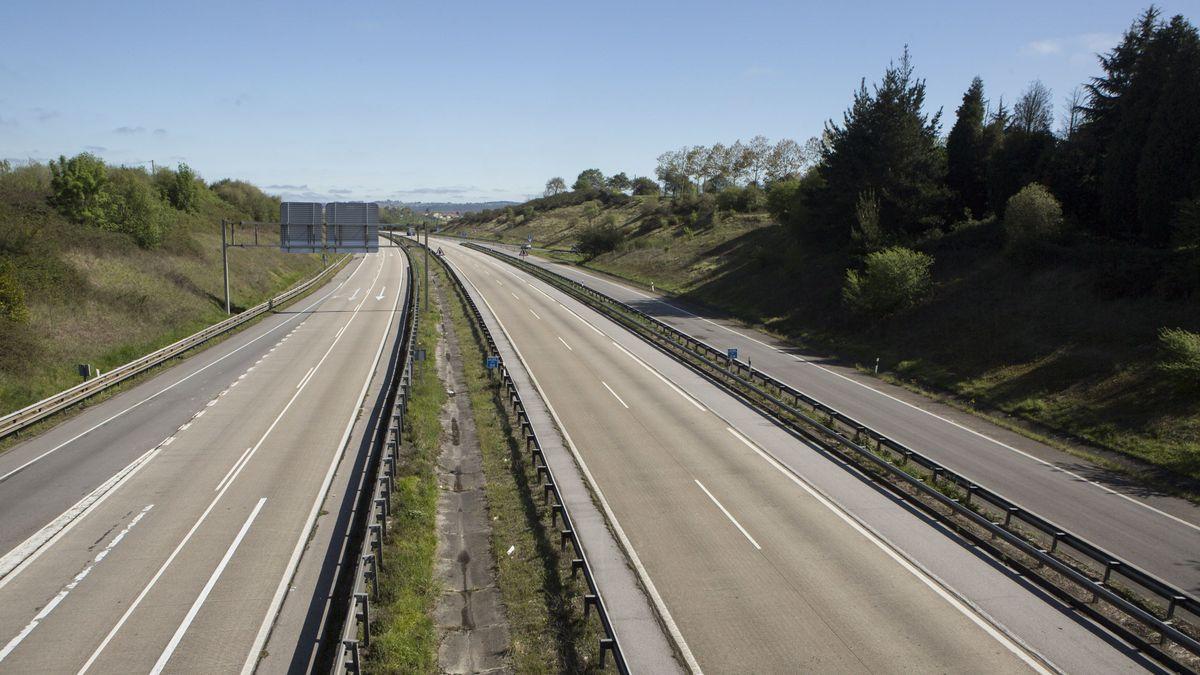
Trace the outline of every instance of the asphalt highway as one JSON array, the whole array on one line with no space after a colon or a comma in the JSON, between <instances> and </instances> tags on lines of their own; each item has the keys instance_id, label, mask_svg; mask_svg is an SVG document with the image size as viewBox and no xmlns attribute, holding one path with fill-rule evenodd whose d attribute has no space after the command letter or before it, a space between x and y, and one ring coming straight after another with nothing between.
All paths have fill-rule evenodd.
<instances>
[{"instance_id":1,"label":"asphalt highway","mask_svg":"<svg viewBox=\"0 0 1200 675\"><path fill-rule=\"evenodd\" d=\"M718 348L738 347L741 360L749 359L755 368L791 385L1027 508L1193 594L1200 594L1200 505L1141 487L1084 460L961 411L857 372L854 368L799 351L766 334L619 282L607 276L531 256L526 260L601 291Z\"/></svg>"},{"instance_id":2,"label":"asphalt highway","mask_svg":"<svg viewBox=\"0 0 1200 675\"><path fill-rule=\"evenodd\" d=\"M0 552L0 656L1 672L249 672L255 667L296 568L371 381L396 337L406 261L393 247L357 257L325 287L286 310L0 456Z\"/></svg>"},{"instance_id":3,"label":"asphalt highway","mask_svg":"<svg viewBox=\"0 0 1200 675\"><path fill-rule=\"evenodd\" d=\"M783 431L673 360L575 301L510 266L448 240L438 240L448 259L466 280L482 307L493 314L516 348L616 530L629 545L627 553L690 669L714 672L931 672L1048 670L1130 672L1150 666L1112 638L1094 630L1008 573L815 450Z\"/></svg>"}]
</instances>

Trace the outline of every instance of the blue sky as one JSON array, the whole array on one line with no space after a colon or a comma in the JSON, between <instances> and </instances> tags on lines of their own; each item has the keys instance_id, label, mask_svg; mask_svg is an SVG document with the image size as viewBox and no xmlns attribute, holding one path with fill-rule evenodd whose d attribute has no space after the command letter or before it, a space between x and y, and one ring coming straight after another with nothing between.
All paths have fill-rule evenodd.
<instances>
[{"instance_id":1,"label":"blue sky","mask_svg":"<svg viewBox=\"0 0 1200 675\"><path fill-rule=\"evenodd\" d=\"M861 77L873 81L909 43L919 75L927 79L930 108L944 107L944 132L971 77L982 75L988 97L1012 100L1035 77L1052 89L1058 106L1071 88L1099 72L1094 53L1110 48L1146 4L1139 2L754 2L378 2L61 2L6 0L0 4L0 157L41 159L89 150L114 163L186 161L207 179L243 177L277 194L322 199L480 200L519 199L539 192L549 176L572 177L585 167L652 176L657 155L675 147L746 139L757 134L803 140L819 133L826 118L840 117ZM1183 13L1196 22L1195 4L1173 0L1159 4L1166 14Z\"/></svg>"}]
</instances>

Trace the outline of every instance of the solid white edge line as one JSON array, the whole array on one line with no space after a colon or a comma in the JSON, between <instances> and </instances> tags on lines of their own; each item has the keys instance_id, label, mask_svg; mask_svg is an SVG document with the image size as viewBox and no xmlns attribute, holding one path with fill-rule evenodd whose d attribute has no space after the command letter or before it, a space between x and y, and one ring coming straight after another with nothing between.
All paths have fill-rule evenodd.
<instances>
[{"instance_id":1,"label":"solid white edge line","mask_svg":"<svg viewBox=\"0 0 1200 675\"><path fill-rule=\"evenodd\" d=\"M629 407L621 398L605 381L601 381L602 384L623 407L629 410Z\"/></svg>"},{"instance_id":2,"label":"solid white edge line","mask_svg":"<svg viewBox=\"0 0 1200 675\"><path fill-rule=\"evenodd\" d=\"M385 325L374 361L369 369L358 398L358 404L354 406L338 447L332 458L321 486L292 552L286 568L276 589L266 615L261 623L254 642L241 670L242 675L252 675L267 642L287 592L288 587L296 572L306 544L319 515L320 509L328 493L338 466L345 452L353 427L381 358L391 327L391 319ZM397 293L389 316L394 318L402 293ZM402 273L407 263L401 262Z\"/></svg>"},{"instance_id":3,"label":"solid white edge line","mask_svg":"<svg viewBox=\"0 0 1200 675\"><path fill-rule=\"evenodd\" d=\"M209 578L172 637L161 653L157 661L150 672L154 675L161 673L200 609L246 535L253 522L257 517L266 501L267 497L262 497L257 503Z\"/></svg>"},{"instance_id":4,"label":"solid white edge line","mask_svg":"<svg viewBox=\"0 0 1200 675\"><path fill-rule=\"evenodd\" d=\"M671 639L675 644L688 669L693 673L700 674L702 670L658 591L624 531L569 434L513 340L482 292L466 275L462 273L461 278L475 290L508 340L510 346L526 371L567 444L576 463L601 507L608 525L616 535L624 552L650 598ZM448 258L447 263L457 267Z\"/></svg>"},{"instance_id":5,"label":"solid white edge line","mask_svg":"<svg viewBox=\"0 0 1200 675\"><path fill-rule=\"evenodd\" d=\"M588 277L633 293L715 326L834 376L969 433L1031 460L1094 486L1105 492L1119 497L1194 530L1200 531L1200 525L1171 514L1143 501L1020 449L960 423L897 397L886 392L796 355L735 329L689 311L660 297L652 296L614 281L610 281L574 268L570 268ZM769 375L766 371L758 370L763 373Z\"/></svg>"},{"instance_id":6,"label":"solid white edge line","mask_svg":"<svg viewBox=\"0 0 1200 675\"><path fill-rule=\"evenodd\" d=\"M1048 675L1051 671L1031 655L1032 649L1020 644L994 621L981 610L972 605L947 585L897 547L884 538L833 499L785 466L781 462L731 426L727 426L727 431L761 457L774 468L802 489L912 574L956 609L1036 671ZM1047 664L1055 671L1060 670L1051 663Z\"/></svg>"},{"instance_id":7,"label":"solid white edge line","mask_svg":"<svg viewBox=\"0 0 1200 675\"><path fill-rule=\"evenodd\" d=\"M315 366L309 369L296 386L296 390L300 388L304 385L315 370Z\"/></svg>"},{"instance_id":8,"label":"solid white edge line","mask_svg":"<svg viewBox=\"0 0 1200 675\"><path fill-rule=\"evenodd\" d=\"M214 492L218 491L223 487L225 483L244 462L253 449L253 446L247 448L244 452L235 462L214 489Z\"/></svg>"},{"instance_id":9,"label":"solid white edge line","mask_svg":"<svg viewBox=\"0 0 1200 675\"><path fill-rule=\"evenodd\" d=\"M758 543L738 521L731 514L723 505L699 480L694 478L694 481L720 510L735 526L754 547L758 550L762 550L762 548Z\"/></svg>"},{"instance_id":10,"label":"solid white edge line","mask_svg":"<svg viewBox=\"0 0 1200 675\"><path fill-rule=\"evenodd\" d=\"M0 483L31 465L62 448L131 411L217 364L283 327L292 321L302 316L314 307L328 298L358 272L356 267L349 277L328 293L276 326L220 357L145 398L98 423L24 463L20 466L0 476Z\"/></svg>"},{"instance_id":11,"label":"solid white edge line","mask_svg":"<svg viewBox=\"0 0 1200 675\"><path fill-rule=\"evenodd\" d=\"M702 412L708 411L704 406L669 379L657 371L657 369L647 363L613 340L611 343L640 365L645 368L673 390Z\"/></svg>"}]
</instances>

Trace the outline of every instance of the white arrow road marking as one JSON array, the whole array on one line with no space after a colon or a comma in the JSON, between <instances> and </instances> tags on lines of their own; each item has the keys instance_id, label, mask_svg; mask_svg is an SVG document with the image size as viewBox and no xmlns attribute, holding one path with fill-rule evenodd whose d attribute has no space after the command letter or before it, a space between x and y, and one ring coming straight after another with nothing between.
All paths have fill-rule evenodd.
<instances>
[{"instance_id":1,"label":"white arrow road marking","mask_svg":"<svg viewBox=\"0 0 1200 675\"><path fill-rule=\"evenodd\" d=\"M375 296L376 301L381 300L385 297L386 286L384 286L381 290L379 295Z\"/></svg>"},{"instance_id":2,"label":"white arrow road marking","mask_svg":"<svg viewBox=\"0 0 1200 675\"><path fill-rule=\"evenodd\" d=\"M360 288L356 288L353 294L349 297L348 301L354 301L358 294L362 289Z\"/></svg>"}]
</instances>

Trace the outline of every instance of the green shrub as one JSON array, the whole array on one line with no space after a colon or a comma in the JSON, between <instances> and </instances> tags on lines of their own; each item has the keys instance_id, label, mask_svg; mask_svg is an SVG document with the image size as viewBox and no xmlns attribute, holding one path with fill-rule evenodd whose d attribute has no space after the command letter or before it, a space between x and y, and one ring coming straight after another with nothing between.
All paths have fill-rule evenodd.
<instances>
[{"instance_id":1,"label":"green shrub","mask_svg":"<svg viewBox=\"0 0 1200 675\"><path fill-rule=\"evenodd\" d=\"M902 247L892 247L867 255L863 272L848 269L842 293L845 303L856 314L876 317L890 315L916 305L927 293L931 286L930 268L934 262L931 256Z\"/></svg>"},{"instance_id":2,"label":"green shrub","mask_svg":"<svg viewBox=\"0 0 1200 675\"><path fill-rule=\"evenodd\" d=\"M167 221L164 206L142 172L126 169L113 170L111 177L111 197L107 216L108 228L127 234L142 248L152 248L161 244Z\"/></svg>"},{"instance_id":3,"label":"green shrub","mask_svg":"<svg viewBox=\"0 0 1200 675\"><path fill-rule=\"evenodd\" d=\"M263 192L257 187L247 182L239 180L224 179L214 183L211 187L212 191L221 199L234 207L243 214L253 220L263 222L275 222L279 216L279 199ZM396 216L390 219L395 222L404 222ZM386 216L381 208L381 221Z\"/></svg>"},{"instance_id":4,"label":"green shrub","mask_svg":"<svg viewBox=\"0 0 1200 675\"><path fill-rule=\"evenodd\" d=\"M656 196L660 194L660 188L657 182L649 178L644 177L640 177L633 180L631 185L633 194L641 196L644 195L648 196L652 195Z\"/></svg>"},{"instance_id":5,"label":"green shrub","mask_svg":"<svg viewBox=\"0 0 1200 675\"><path fill-rule=\"evenodd\" d=\"M13 264L8 261L0 261L0 318L17 323L26 323L30 317L26 304L24 291L17 278Z\"/></svg>"},{"instance_id":6,"label":"green shrub","mask_svg":"<svg viewBox=\"0 0 1200 675\"><path fill-rule=\"evenodd\" d=\"M610 225L589 225L580 232L576 248L579 253L589 258L593 258L599 255L616 249L624 239L624 235L621 230Z\"/></svg>"},{"instance_id":7,"label":"green shrub","mask_svg":"<svg viewBox=\"0 0 1200 675\"><path fill-rule=\"evenodd\" d=\"M108 208L109 196L106 190L108 183L107 169L103 161L89 153L82 153L69 159L61 155L58 161L50 160L51 180L51 194L48 201L71 222L104 226Z\"/></svg>"},{"instance_id":8,"label":"green shrub","mask_svg":"<svg viewBox=\"0 0 1200 675\"><path fill-rule=\"evenodd\" d=\"M187 212L196 211L198 206L200 184L197 175L187 164L180 163L175 171L167 169L160 169L155 176L155 182L163 198L173 207L178 210Z\"/></svg>"},{"instance_id":9,"label":"green shrub","mask_svg":"<svg viewBox=\"0 0 1200 675\"><path fill-rule=\"evenodd\" d=\"M740 210L743 199L743 189L737 186L729 186L717 193L716 198L717 207L722 210L729 211Z\"/></svg>"},{"instance_id":10,"label":"green shrub","mask_svg":"<svg viewBox=\"0 0 1200 675\"><path fill-rule=\"evenodd\" d=\"M742 200L740 206L741 211L747 213L758 212L764 210L767 206L767 194L757 185L752 183L742 190Z\"/></svg>"},{"instance_id":11,"label":"green shrub","mask_svg":"<svg viewBox=\"0 0 1200 675\"><path fill-rule=\"evenodd\" d=\"M1159 370L1171 379L1183 384L1194 386L1200 385L1200 334L1176 328L1164 328L1159 330L1160 355L1158 365Z\"/></svg>"},{"instance_id":12,"label":"green shrub","mask_svg":"<svg viewBox=\"0 0 1200 675\"><path fill-rule=\"evenodd\" d=\"M1063 233L1063 217L1061 205L1051 192L1041 184L1035 182L1027 185L1009 199L1005 208L1004 223L1007 245L1010 250L1027 250L1040 244L1054 242L1060 239Z\"/></svg>"}]
</instances>

